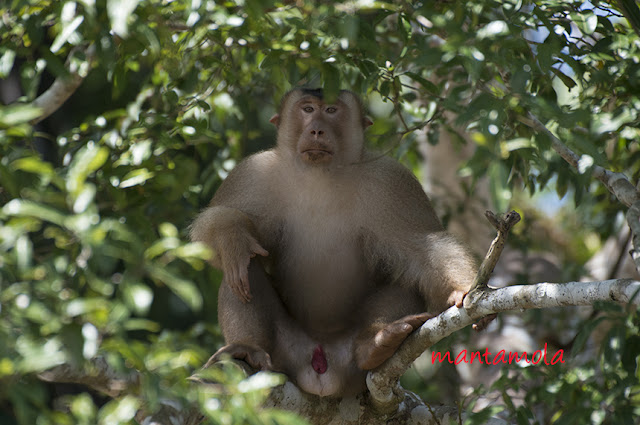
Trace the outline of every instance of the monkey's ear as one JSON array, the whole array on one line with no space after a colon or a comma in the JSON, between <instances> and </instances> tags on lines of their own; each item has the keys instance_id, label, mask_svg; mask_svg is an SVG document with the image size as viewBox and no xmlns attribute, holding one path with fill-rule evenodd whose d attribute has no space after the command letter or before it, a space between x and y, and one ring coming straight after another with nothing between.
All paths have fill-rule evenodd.
<instances>
[{"instance_id":1,"label":"monkey's ear","mask_svg":"<svg viewBox=\"0 0 640 425\"><path fill-rule=\"evenodd\" d=\"M370 118L365 116L363 119L363 124L364 128L366 128L372 125L373 125L373 122Z\"/></svg>"},{"instance_id":2,"label":"monkey's ear","mask_svg":"<svg viewBox=\"0 0 640 425\"><path fill-rule=\"evenodd\" d=\"M269 121L277 127L278 127L280 120L280 116L279 114L275 114Z\"/></svg>"}]
</instances>

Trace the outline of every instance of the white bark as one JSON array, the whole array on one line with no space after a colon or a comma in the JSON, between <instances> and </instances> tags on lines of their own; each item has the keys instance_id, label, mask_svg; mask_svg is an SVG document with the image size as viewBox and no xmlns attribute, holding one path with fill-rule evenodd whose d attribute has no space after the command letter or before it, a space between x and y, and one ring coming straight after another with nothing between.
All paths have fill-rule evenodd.
<instances>
[{"instance_id":1,"label":"white bark","mask_svg":"<svg viewBox=\"0 0 640 425\"><path fill-rule=\"evenodd\" d=\"M429 347L456 331L461 329L490 314L514 310L571 306L591 305L596 301L612 301L623 304L629 303L635 293L640 291L640 282L628 279L615 279L605 281L589 282L545 283L511 286L500 289L484 291L474 299L473 304L465 308L452 307L433 319L429 320L406 340L394 356L369 375L367 382L373 403L382 411L393 411L399 400L400 390L398 386L398 379L416 358ZM635 304L640 303L640 295L633 300Z\"/></svg>"}]
</instances>

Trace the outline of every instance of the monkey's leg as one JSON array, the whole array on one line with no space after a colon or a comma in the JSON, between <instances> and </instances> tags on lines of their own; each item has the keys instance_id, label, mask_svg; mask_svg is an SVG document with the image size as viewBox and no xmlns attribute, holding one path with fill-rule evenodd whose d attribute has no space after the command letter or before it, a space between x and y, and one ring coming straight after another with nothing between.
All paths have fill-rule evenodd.
<instances>
[{"instance_id":1,"label":"monkey's leg","mask_svg":"<svg viewBox=\"0 0 640 425\"><path fill-rule=\"evenodd\" d=\"M392 356L400 345L412 331L419 327L427 320L435 316L424 311L424 306L420 296L416 291L389 285L379 290L367 299L361 311L361 323L362 329L356 341L355 350L355 358L359 369L370 370L375 368Z\"/></svg>"},{"instance_id":2,"label":"monkey's leg","mask_svg":"<svg viewBox=\"0 0 640 425\"><path fill-rule=\"evenodd\" d=\"M251 289L252 297L251 301L245 303L238 298L228 285L224 284L220 287L218 298L218 313L220 326L227 345L219 350L210 361L216 361L224 354L246 361L251 367L258 370L273 369L272 358L276 336L276 330L281 326L288 327L286 320L287 315L281 302L262 266L255 258L249 264L249 282Z\"/></svg>"}]
</instances>

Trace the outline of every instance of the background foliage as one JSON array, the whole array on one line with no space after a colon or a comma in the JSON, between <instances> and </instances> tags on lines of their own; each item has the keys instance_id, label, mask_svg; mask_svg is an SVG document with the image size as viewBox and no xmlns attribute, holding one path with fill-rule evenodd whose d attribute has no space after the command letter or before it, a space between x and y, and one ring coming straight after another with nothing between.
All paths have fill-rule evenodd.
<instances>
[{"instance_id":1,"label":"background foliage","mask_svg":"<svg viewBox=\"0 0 640 425\"><path fill-rule=\"evenodd\" d=\"M582 265L621 229L621 205L589 177L592 164L625 173L636 183L640 177L640 48L638 10L634 1L606 2L539 1L415 2L344 1L332 2L247 0L238 2L202 0L9 0L0 5L0 90L5 106L0 107L0 378L0 423L130 423L137 408L156 409L161 399L200 404L213 423L292 422L293 416L253 409L274 383L268 380L247 386L232 372L221 377L230 390L210 399L184 381L222 343L216 317L216 294L221 275L206 265L207 250L187 242L187 226L238 160L273 143L275 132L268 120L285 90L300 84L324 87L330 94L347 87L368 98L377 123L369 131L370 142L418 170L416 129L427 128L427 142L436 144L442 132L464 130L476 150L461 170L471 197L480 178L488 179L493 209L503 211L534 194L570 194L557 217L548 217L565 241L559 248L522 230L519 241L529 249L558 250L570 279L579 277ZM640 326L637 313L601 306L607 312L595 320L611 322L610 332L597 341L603 350L579 367L515 369L494 385L504 394L503 415L521 423L632 423L640 414L639 376ZM81 367L98 354L117 370L138 369L144 377L135 391L111 400L79 388L42 383L36 374L63 362ZM62 109L35 126L29 122L40 114L28 103L70 71L86 78ZM579 172L572 169L550 150L548 137L531 130L531 112L583 157ZM511 404L506 390L528 384L523 404ZM413 383L434 402L448 401L424 381ZM581 328L585 341L595 327L589 322ZM466 407L474 405L475 395L460 402Z\"/></svg>"}]
</instances>

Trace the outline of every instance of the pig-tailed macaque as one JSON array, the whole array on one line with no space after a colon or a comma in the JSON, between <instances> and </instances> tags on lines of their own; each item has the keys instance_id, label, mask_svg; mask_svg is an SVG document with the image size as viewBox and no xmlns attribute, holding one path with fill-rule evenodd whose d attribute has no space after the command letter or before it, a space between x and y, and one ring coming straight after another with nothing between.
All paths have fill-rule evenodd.
<instances>
[{"instance_id":1,"label":"pig-tailed macaque","mask_svg":"<svg viewBox=\"0 0 640 425\"><path fill-rule=\"evenodd\" d=\"M477 270L472 257L462 245L444 231L416 177L396 161L367 152L364 146L364 130L371 124L357 95L343 90L332 104L326 102L320 89L294 89L283 97L279 113L270 120L278 129L276 147L248 157L235 168L219 188L209 206L197 218L191 228L191 239L206 243L213 251L212 265L224 271L219 294L219 319L226 345L215 356L225 354L244 360L256 369L283 372L304 391L322 396L339 396L364 391L366 371L376 368L392 355L411 332L433 316L456 304L459 308Z\"/></svg>"}]
</instances>

